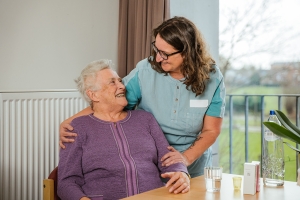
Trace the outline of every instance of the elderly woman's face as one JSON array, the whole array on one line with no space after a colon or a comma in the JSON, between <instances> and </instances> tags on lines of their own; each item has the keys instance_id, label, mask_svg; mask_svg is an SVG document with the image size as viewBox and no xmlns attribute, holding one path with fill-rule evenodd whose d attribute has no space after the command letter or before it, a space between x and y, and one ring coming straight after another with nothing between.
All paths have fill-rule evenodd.
<instances>
[{"instance_id":1,"label":"elderly woman's face","mask_svg":"<svg viewBox=\"0 0 300 200\"><path fill-rule=\"evenodd\" d=\"M104 104L110 106L115 106L115 108L120 108L116 106L119 106L124 108L128 103L125 95L126 93L125 87L122 82L121 78L117 75L117 73L110 69L106 69L99 71L97 74L97 79L95 84L99 85L101 89L95 92L95 96L99 99L99 101L102 105Z\"/></svg>"}]
</instances>

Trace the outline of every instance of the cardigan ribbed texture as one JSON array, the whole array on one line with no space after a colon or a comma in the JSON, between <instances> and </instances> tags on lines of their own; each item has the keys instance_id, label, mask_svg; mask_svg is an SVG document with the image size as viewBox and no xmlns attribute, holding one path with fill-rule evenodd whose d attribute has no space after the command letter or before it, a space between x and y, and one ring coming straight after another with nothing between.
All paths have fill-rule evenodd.
<instances>
[{"instance_id":1,"label":"cardigan ribbed texture","mask_svg":"<svg viewBox=\"0 0 300 200\"><path fill-rule=\"evenodd\" d=\"M73 132L78 134L74 143L66 143L66 149L60 150L60 158L58 168L58 195L64 200L75 200L87 195L103 195L103 199L119 199L160 187L164 185L160 178L160 174L165 172L180 171L187 173L187 169L181 162L167 167L162 167L160 158L168 152L167 146L169 145L153 115L147 112L140 110L134 111L129 111L125 119L114 123L101 120L93 116L93 114L74 119L71 124L74 128Z\"/></svg>"}]
</instances>

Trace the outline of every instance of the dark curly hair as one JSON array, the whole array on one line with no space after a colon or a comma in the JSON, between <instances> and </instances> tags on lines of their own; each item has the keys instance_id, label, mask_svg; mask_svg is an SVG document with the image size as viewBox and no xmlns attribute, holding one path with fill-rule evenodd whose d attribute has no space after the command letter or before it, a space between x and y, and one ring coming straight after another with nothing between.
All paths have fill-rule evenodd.
<instances>
[{"instance_id":1,"label":"dark curly hair","mask_svg":"<svg viewBox=\"0 0 300 200\"><path fill-rule=\"evenodd\" d=\"M183 62L181 68L181 72L185 78L184 83L186 85L186 89L190 90L198 96L204 92L206 83L209 80L211 72L215 72L215 67L214 69L215 62L211 56L206 48L205 42L200 32L193 23L189 20L183 17L174 17L164 22L152 31L155 38L159 34L161 38L176 49L182 51L181 54L183 57ZM148 59L153 69L158 72L168 74L162 68L160 63L156 62L156 52L152 49L151 55Z\"/></svg>"}]
</instances>

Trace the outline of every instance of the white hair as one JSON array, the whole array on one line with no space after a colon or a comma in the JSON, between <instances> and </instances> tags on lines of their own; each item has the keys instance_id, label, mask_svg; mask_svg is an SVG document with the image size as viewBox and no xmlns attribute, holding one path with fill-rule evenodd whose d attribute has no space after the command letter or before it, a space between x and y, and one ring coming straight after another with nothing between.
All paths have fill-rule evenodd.
<instances>
[{"instance_id":1,"label":"white hair","mask_svg":"<svg viewBox=\"0 0 300 200\"><path fill-rule=\"evenodd\" d=\"M90 98L88 96L86 92L88 90L90 90L95 91L100 89L98 85L95 84L97 76L97 72L98 72L104 69L112 69L113 65L112 61L107 59L102 59L100 60L94 61L90 63L82 70L80 75L75 81L77 85L78 90L82 95L87 102L92 106L92 102Z\"/></svg>"}]
</instances>

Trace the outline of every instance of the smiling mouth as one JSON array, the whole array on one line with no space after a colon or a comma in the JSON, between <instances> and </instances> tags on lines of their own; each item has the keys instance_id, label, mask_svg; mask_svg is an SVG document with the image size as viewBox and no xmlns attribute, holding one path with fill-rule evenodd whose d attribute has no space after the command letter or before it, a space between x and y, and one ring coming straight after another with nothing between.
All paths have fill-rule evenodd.
<instances>
[{"instance_id":1,"label":"smiling mouth","mask_svg":"<svg viewBox=\"0 0 300 200\"><path fill-rule=\"evenodd\" d=\"M121 93L117 95L115 96L117 97L125 97L125 93Z\"/></svg>"}]
</instances>

